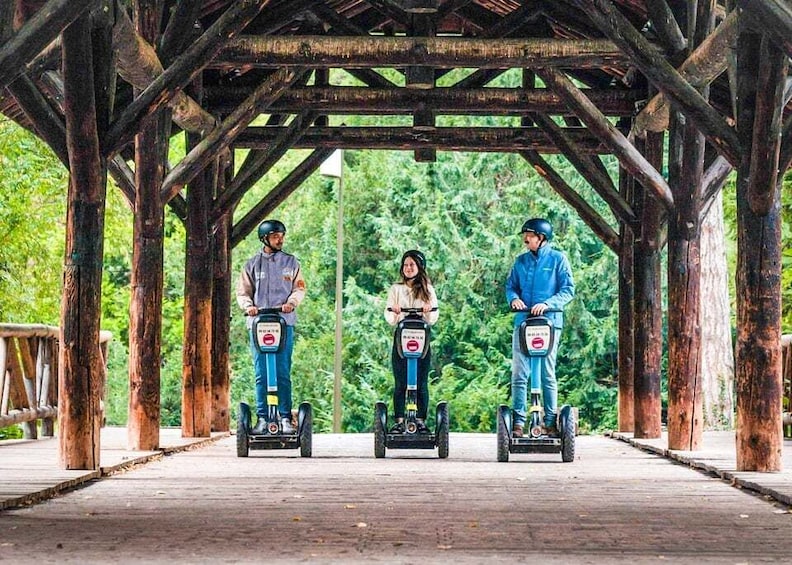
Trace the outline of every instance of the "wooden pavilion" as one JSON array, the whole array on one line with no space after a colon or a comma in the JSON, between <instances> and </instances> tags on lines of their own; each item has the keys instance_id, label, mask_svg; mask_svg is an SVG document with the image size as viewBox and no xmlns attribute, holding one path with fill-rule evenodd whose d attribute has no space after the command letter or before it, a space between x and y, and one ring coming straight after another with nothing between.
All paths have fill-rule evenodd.
<instances>
[{"instance_id":1,"label":"wooden pavilion","mask_svg":"<svg viewBox=\"0 0 792 565\"><path fill-rule=\"evenodd\" d=\"M337 148L413 150L416 161L433 161L437 151L495 151L519 153L578 213L620 260L619 427L643 439L661 436L661 327L660 250L668 242L668 447L697 450L702 438L699 307L700 223L730 171L737 171L738 226L737 307L737 460L739 470L780 471L782 442L780 186L792 159L792 118L784 114L792 91L786 77L792 49L792 3L785 0L10 0L0 3L0 111L43 139L70 171L61 327L59 411L61 465L71 469L99 468L101 366L99 344L104 202L109 173L135 211L129 367L130 382L129 445L135 449L156 449L159 439L159 368L163 266L163 221L168 210L185 222L187 239L182 426L184 436L198 437L229 428L228 347L232 249ZM232 216L242 197L291 147L314 150L276 188L235 222ZM608 205L619 225L599 216L542 157L562 153ZM355 128L330 125L333 115L411 116L412 126ZM515 127L444 128L443 115L516 116ZM166 160L169 138L184 131L189 151L178 164ZM521 70L521 88L493 88L491 81L511 68ZM360 86L343 87L330 84L329 69L344 69ZM606 172L600 155L613 154L621 165L616 183ZM439 86L455 68L467 70L454 84ZM250 149L242 163L235 163L236 149ZM265 127L249 125L262 114L268 117Z\"/></svg>"}]
</instances>

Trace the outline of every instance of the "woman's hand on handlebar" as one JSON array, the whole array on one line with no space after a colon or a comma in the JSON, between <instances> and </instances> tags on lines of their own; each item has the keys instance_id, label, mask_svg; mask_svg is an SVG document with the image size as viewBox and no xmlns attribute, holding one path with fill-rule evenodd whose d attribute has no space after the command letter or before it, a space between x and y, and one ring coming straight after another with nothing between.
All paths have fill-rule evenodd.
<instances>
[{"instance_id":1,"label":"woman's hand on handlebar","mask_svg":"<svg viewBox=\"0 0 792 565\"><path fill-rule=\"evenodd\" d=\"M542 316L548 309L548 308L547 304L543 303L539 303L534 305L531 309L531 314L535 316Z\"/></svg>"},{"instance_id":2,"label":"woman's hand on handlebar","mask_svg":"<svg viewBox=\"0 0 792 565\"><path fill-rule=\"evenodd\" d=\"M254 306L248 306L245 310L245 314L248 316L256 316L258 313L258 309L257 307L253 305Z\"/></svg>"}]
</instances>

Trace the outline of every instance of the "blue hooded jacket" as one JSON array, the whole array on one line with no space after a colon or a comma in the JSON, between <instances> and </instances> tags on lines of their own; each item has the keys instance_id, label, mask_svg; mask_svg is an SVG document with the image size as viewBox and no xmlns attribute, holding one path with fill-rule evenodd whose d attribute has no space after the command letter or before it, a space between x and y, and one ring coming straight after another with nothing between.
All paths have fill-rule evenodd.
<instances>
[{"instance_id":1,"label":"blue hooded jacket","mask_svg":"<svg viewBox=\"0 0 792 565\"><path fill-rule=\"evenodd\" d=\"M548 312L544 315L552 320L555 327L559 329L563 327L563 314L560 310L574 297L575 289L569 261L563 253L552 248L549 243L545 243L535 253L528 251L518 256L506 280L505 291L507 303L511 304L515 298L519 298L530 308L539 303L544 303L551 309L558 309L558 312ZM515 318L515 326L519 325L528 315L519 313Z\"/></svg>"}]
</instances>

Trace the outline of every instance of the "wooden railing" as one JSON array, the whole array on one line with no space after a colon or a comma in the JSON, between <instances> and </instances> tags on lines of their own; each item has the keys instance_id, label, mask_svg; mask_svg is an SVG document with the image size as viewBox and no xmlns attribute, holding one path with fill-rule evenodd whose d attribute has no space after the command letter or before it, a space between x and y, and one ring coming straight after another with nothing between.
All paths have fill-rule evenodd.
<instances>
[{"instance_id":1,"label":"wooden railing","mask_svg":"<svg viewBox=\"0 0 792 565\"><path fill-rule=\"evenodd\" d=\"M58 368L59 328L50 326L40 325L0 324L0 428L21 423L25 439L35 439L38 435L37 422L42 419L41 436L54 436L54 423L57 416L58 388ZM100 334L100 349L106 376L107 351L113 334L103 330ZM102 379L102 389L100 398L104 398L104 379Z\"/></svg>"}]
</instances>

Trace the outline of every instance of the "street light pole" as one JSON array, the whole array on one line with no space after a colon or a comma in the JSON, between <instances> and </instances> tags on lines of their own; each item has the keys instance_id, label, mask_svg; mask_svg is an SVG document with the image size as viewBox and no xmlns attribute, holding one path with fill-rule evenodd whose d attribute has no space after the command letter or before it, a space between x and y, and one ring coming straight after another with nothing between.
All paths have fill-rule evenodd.
<instances>
[{"instance_id":1,"label":"street light pole","mask_svg":"<svg viewBox=\"0 0 792 565\"><path fill-rule=\"evenodd\" d=\"M341 433L342 427L341 387L342 381L342 334L343 278L344 215L343 202L343 154L342 150L336 150L320 167L321 174L337 178L339 182L338 187L337 243L336 264L335 309L335 337L334 366L333 401L333 433Z\"/></svg>"}]
</instances>

